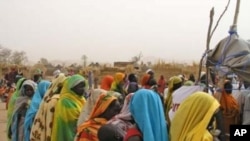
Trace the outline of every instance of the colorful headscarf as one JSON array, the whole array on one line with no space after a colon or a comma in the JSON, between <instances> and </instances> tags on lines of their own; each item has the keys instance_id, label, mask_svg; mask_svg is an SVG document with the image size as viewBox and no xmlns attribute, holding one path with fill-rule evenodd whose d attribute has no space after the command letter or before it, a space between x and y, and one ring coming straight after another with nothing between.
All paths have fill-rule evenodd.
<instances>
[{"instance_id":1,"label":"colorful headscarf","mask_svg":"<svg viewBox=\"0 0 250 141\"><path fill-rule=\"evenodd\" d=\"M19 97L19 92L20 94L21 87L23 83L26 79L24 78L20 78L17 83L15 92L13 93L10 99L8 104L7 119L7 131L8 140L10 140L9 136L8 136L10 133L9 132L11 121L12 118L11 118L13 114L14 108L15 103L17 98Z\"/></svg>"},{"instance_id":2,"label":"colorful headscarf","mask_svg":"<svg viewBox=\"0 0 250 141\"><path fill-rule=\"evenodd\" d=\"M141 82L141 86L146 89L150 89L151 86L148 85L148 83L150 79L151 76L149 74L145 73L142 78Z\"/></svg>"},{"instance_id":3,"label":"colorful headscarf","mask_svg":"<svg viewBox=\"0 0 250 141\"><path fill-rule=\"evenodd\" d=\"M11 134L12 132L11 140L13 141L17 141L21 139L24 139L24 119L22 119L20 118L20 114L22 115L27 113L22 113L25 112L29 107L31 98L26 95L25 90L25 86L29 85L30 86L32 87L35 92L36 87L36 83L34 81L30 80L25 80L23 83L22 88L21 88L19 97L16 100L16 101L13 113L11 125ZM25 105L27 106L24 106Z\"/></svg>"},{"instance_id":4,"label":"colorful headscarf","mask_svg":"<svg viewBox=\"0 0 250 141\"><path fill-rule=\"evenodd\" d=\"M129 105L130 111L138 127L142 133L143 137L143 141L168 141L167 122L166 124L163 107L159 95L155 92L151 90L143 89L141 89L134 93L134 94L131 99L131 101Z\"/></svg>"},{"instance_id":5,"label":"colorful headscarf","mask_svg":"<svg viewBox=\"0 0 250 141\"><path fill-rule=\"evenodd\" d=\"M43 80L41 81L40 81L35 92L34 96L32 98L31 103L29 109L28 109L25 117L24 126L24 135L25 133L24 137L25 137L24 141L30 141L30 132L33 122L34 119L38 109L39 109L39 106L44 96L44 95L51 83L49 81Z\"/></svg>"},{"instance_id":6,"label":"colorful headscarf","mask_svg":"<svg viewBox=\"0 0 250 141\"><path fill-rule=\"evenodd\" d=\"M84 77L80 75L76 74L71 76L66 80L65 81L64 85L61 91L60 98L55 108L54 123L52 131L51 141L59 141L57 140L64 141L70 141L74 140L75 134L76 134L77 122L80 112L86 101L83 96L80 96L76 94L71 89L80 83L85 81Z\"/></svg>"},{"instance_id":7,"label":"colorful headscarf","mask_svg":"<svg viewBox=\"0 0 250 141\"><path fill-rule=\"evenodd\" d=\"M108 91L111 89L111 88L112 83L114 80L113 76L109 75L105 75L107 76L103 76L105 77L102 79L100 88L105 90Z\"/></svg>"},{"instance_id":8,"label":"colorful headscarf","mask_svg":"<svg viewBox=\"0 0 250 141\"><path fill-rule=\"evenodd\" d=\"M60 96L59 91L63 85L64 81L68 78L62 73L61 73L53 80L49 88L44 96L39 108L35 117L34 122L31 129L30 138L31 141L36 140L44 141L47 140L51 140L52 129L54 124L53 125L54 121L53 120L54 116L55 108Z\"/></svg>"},{"instance_id":9,"label":"colorful headscarf","mask_svg":"<svg viewBox=\"0 0 250 141\"><path fill-rule=\"evenodd\" d=\"M170 125L170 120L168 114L171 108L172 104L172 94L174 90L172 89L174 89L174 85L182 82L182 79L181 78L177 76L174 76L170 78L168 86L168 92L167 97L165 103L165 115L168 122Z\"/></svg>"},{"instance_id":10,"label":"colorful headscarf","mask_svg":"<svg viewBox=\"0 0 250 141\"><path fill-rule=\"evenodd\" d=\"M135 125L131 123L132 119L131 113L129 109L129 105L131 98L134 94L135 93L130 93L130 94L126 96L125 101L120 113L115 116L110 120L106 123L109 124L109 123L112 124L116 127L117 132L124 137L126 133L126 131L130 128L135 126Z\"/></svg>"},{"instance_id":11,"label":"colorful headscarf","mask_svg":"<svg viewBox=\"0 0 250 141\"><path fill-rule=\"evenodd\" d=\"M123 93L124 90L121 89L123 88L119 86L120 82L122 82L124 80L125 74L123 73L117 72L119 73L116 73L114 77L114 81L112 82L111 89L109 90L114 91L121 93Z\"/></svg>"},{"instance_id":12,"label":"colorful headscarf","mask_svg":"<svg viewBox=\"0 0 250 141\"><path fill-rule=\"evenodd\" d=\"M92 89L90 93L90 95L86 102L85 106L83 107L78 120L77 125L78 126L85 122L89 117L89 116L91 113L92 109L93 109L96 102L99 96L104 93L106 93L108 92L102 89Z\"/></svg>"},{"instance_id":13,"label":"colorful headscarf","mask_svg":"<svg viewBox=\"0 0 250 141\"><path fill-rule=\"evenodd\" d=\"M99 118L100 115L103 114L112 102L117 99L116 97L108 94L101 94L98 99L90 115L88 120L78 127L77 132L76 141L98 141L97 133L99 129L102 125L106 124L107 120L104 118Z\"/></svg>"},{"instance_id":14,"label":"colorful headscarf","mask_svg":"<svg viewBox=\"0 0 250 141\"><path fill-rule=\"evenodd\" d=\"M207 129L207 127L212 117L215 113L218 108L219 108L219 104L217 100L212 96L207 93L203 92L196 92L188 97L180 106L177 111L175 115L171 124L170 131L170 133L171 141L184 141L182 140L189 141L211 141L213 140L212 136Z\"/></svg>"}]
</instances>

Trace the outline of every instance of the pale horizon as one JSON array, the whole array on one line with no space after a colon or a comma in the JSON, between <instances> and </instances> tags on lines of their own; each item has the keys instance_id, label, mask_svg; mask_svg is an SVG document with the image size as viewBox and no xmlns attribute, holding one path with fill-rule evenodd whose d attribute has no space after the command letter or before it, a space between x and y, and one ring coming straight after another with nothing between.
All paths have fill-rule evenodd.
<instances>
[{"instance_id":1,"label":"pale horizon","mask_svg":"<svg viewBox=\"0 0 250 141\"><path fill-rule=\"evenodd\" d=\"M174 0L104 0L94 0L88 1L76 0L72 1L68 0L45 0L41 1L27 0L0 0L0 46L16 51L25 51L30 62L37 62L41 58L45 58L50 61L57 60L65 61L70 60L76 60L80 61L82 55L86 55L89 62L94 62L111 63L115 61L130 61L132 57L137 55L141 52L143 56L142 61L152 58L163 60L170 62L182 62L187 63L194 62L198 62L205 50L206 44L206 38L209 21L209 12L213 5L215 9L214 26L219 16L226 6L227 0ZM231 0L231 4L219 25L212 39L210 47L214 48L219 41L228 35L228 31L233 22L234 13L236 0ZM249 14L250 0L241 0L240 11L238 21L238 34L244 39L250 39L250 23Z\"/></svg>"}]
</instances>

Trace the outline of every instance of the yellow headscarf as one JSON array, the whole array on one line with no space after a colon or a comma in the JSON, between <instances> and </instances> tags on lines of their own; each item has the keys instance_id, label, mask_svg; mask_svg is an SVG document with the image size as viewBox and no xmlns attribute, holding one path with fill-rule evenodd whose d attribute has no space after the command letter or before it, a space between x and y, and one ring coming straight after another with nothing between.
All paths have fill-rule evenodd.
<instances>
[{"instance_id":1,"label":"yellow headscarf","mask_svg":"<svg viewBox=\"0 0 250 141\"><path fill-rule=\"evenodd\" d=\"M172 96L174 85L182 82L182 79L181 78L177 76L174 76L170 78L169 81L168 88L168 92L167 97L165 103L165 112L166 118L168 121L169 122L170 122L168 114L172 106Z\"/></svg>"},{"instance_id":2,"label":"yellow headscarf","mask_svg":"<svg viewBox=\"0 0 250 141\"><path fill-rule=\"evenodd\" d=\"M188 97L180 106L176 113L176 114L172 121L170 129L170 133L171 141L213 141L213 137L212 136L207 129L207 127L212 117L216 111L219 107L220 106L217 100L212 96L207 93L203 92L196 92Z\"/></svg>"},{"instance_id":3,"label":"yellow headscarf","mask_svg":"<svg viewBox=\"0 0 250 141\"><path fill-rule=\"evenodd\" d=\"M114 77L114 81L112 82L111 89L113 91L120 92L119 88L118 87L119 83L124 80L125 74L123 73L117 72L119 73L116 73Z\"/></svg>"}]
</instances>

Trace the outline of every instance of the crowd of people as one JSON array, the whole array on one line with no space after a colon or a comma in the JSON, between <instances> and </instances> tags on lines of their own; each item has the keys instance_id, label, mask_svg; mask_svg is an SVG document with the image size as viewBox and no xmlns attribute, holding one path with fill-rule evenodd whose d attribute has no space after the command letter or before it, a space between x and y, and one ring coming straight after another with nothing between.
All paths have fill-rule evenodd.
<instances>
[{"instance_id":1,"label":"crowd of people","mask_svg":"<svg viewBox=\"0 0 250 141\"><path fill-rule=\"evenodd\" d=\"M250 125L250 115L249 111L250 107L250 83L244 82L240 85L235 86L230 78L226 79L221 89L215 87L207 88L207 82L203 80L206 74L202 73L201 78L197 81L192 73L188 78L183 75L173 76L166 80L162 74L157 81L154 71L149 68L144 74L140 80L135 73L126 74L121 72L110 74L103 77L98 88L92 87L91 81L87 78L80 74L75 74L67 75L57 70L54 73L54 78L50 81L43 79L42 73L38 72L32 80L19 75L15 78L13 90L9 94L9 99L7 102L7 138L11 141L211 141L216 140L225 141L229 141L230 132L229 127L233 124L239 124Z\"/></svg>"}]
</instances>

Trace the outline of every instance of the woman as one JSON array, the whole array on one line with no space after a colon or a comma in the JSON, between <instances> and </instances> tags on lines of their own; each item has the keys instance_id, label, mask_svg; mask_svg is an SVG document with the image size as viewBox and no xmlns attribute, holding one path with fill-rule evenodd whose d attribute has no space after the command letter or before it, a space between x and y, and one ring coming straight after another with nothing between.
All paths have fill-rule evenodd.
<instances>
[{"instance_id":1,"label":"woman","mask_svg":"<svg viewBox=\"0 0 250 141\"><path fill-rule=\"evenodd\" d=\"M134 93L134 94L131 99L129 106L130 111L135 122L137 126L137 131L132 128L133 132L130 132L130 130L128 130L126 135L125 136L125 140L144 141L168 141L168 136L167 125L165 119L164 112L159 95L154 92L155 91L145 89L141 89ZM140 135L138 134L138 130L142 134Z\"/></svg>"},{"instance_id":2,"label":"woman","mask_svg":"<svg viewBox=\"0 0 250 141\"><path fill-rule=\"evenodd\" d=\"M109 124L115 125L114 126L119 135L123 138L124 138L126 133L129 128L135 127L135 124L132 118L132 117L131 113L129 109L129 105L131 98L131 97L135 94L131 93L130 94L126 96L125 101L120 113L116 115L110 120L106 123Z\"/></svg>"},{"instance_id":3,"label":"woman","mask_svg":"<svg viewBox=\"0 0 250 141\"><path fill-rule=\"evenodd\" d=\"M44 96L36 115L32 126L30 136L30 140L32 141L41 140L39 141L51 140L51 137L53 125L53 121L55 109L55 107L59 99L61 90L63 85L63 83L66 79L67 77L62 73L60 73L52 82L49 88Z\"/></svg>"},{"instance_id":4,"label":"woman","mask_svg":"<svg viewBox=\"0 0 250 141\"><path fill-rule=\"evenodd\" d=\"M78 119L77 126L78 126L85 122L85 120L86 122L88 118L91 113L92 109L93 109L96 102L99 96L104 93L106 93L108 92L102 89L92 89L90 93L90 95L85 105L82 109L82 110Z\"/></svg>"},{"instance_id":5,"label":"woman","mask_svg":"<svg viewBox=\"0 0 250 141\"><path fill-rule=\"evenodd\" d=\"M233 87L230 80L226 80L224 84L224 87L221 94L220 99L216 93L215 96L216 97L217 97L221 105L220 108L222 112L224 124L225 131L228 136L230 133L230 125L237 124L239 124L239 113L240 113L238 104L236 100L232 95L232 91Z\"/></svg>"},{"instance_id":6,"label":"woman","mask_svg":"<svg viewBox=\"0 0 250 141\"><path fill-rule=\"evenodd\" d=\"M161 75L159 80L158 81L158 92L162 95L163 95L166 84L165 80L163 75Z\"/></svg>"},{"instance_id":7,"label":"woman","mask_svg":"<svg viewBox=\"0 0 250 141\"><path fill-rule=\"evenodd\" d=\"M31 101L31 103L29 109L28 109L25 117L24 126L24 130L25 136L24 134L25 140L26 141L30 141L30 132L33 122L34 119L38 109L39 109L39 106L43 98L45 93L50 85L50 83L49 81L41 80L38 85L34 95Z\"/></svg>"},{"instance_id":8,"label":"woman","mask_svg":"<svg viewBox=\"0 0 250 141\"><path fill-rule=\"evenodd\" d=\"M8 104L7 119L7 132L8 140L10 140L11 136L10 138L10 133L11 135L9 128L10 130L10 126L13 113L16 100L19 96L20 92L22 86L24 81L27 79L24 78L20 78L22 79L19 79L17 83L15 92L13 93L10 99Z\"/></svg>"},{"instance_id":9,"label":"woman","mask_svg":"<svg viewBox=\"0 0 250 141\"><path fill-rule=\"evenodd\" d=\"M114 79L113 76L109 75L105 75L107 76L104 76L101 82L101 84L100 88L105 90L108 91L111 89L112 81L113 83Z\"/></svg>"},{"instance_id":10,"label":"woman","mask_svg":"<svg viewBox=\"0 0 250 141\"><path fill-rule=\"evenodd\" d=\"M151 87L148 82L149 82L151 76L150 75L146 73L146 74L143 75L141 81L141 87L146 89L150 89Z\"/></svg>"},{"instance_id":11,"label":"woman","mask_svg":"<svg viewBox=\"0 0 250 141\"><path fill-rule=\"evenodd\" d=\"M14 141L24 141L24 121L26 113L30 105L30 102L34 94L36 87L36 83L31 80L26 80L23 84L21 90L20 95L17 99L15 104L14 113L12 117L11 128L11 140Z\"/></svg>"},{"instance_id":12,"label":"woman","mask_svg":"<svg viewBox=\"0 0 250 141\"><path fill-rule=\"evenodd\" d=\"M99 96L97 101L89 117L89 119L78 127L77 132L76 141L98 141L97 133L98 133L99 128L103 125L107 123L107 121L111 119L112 117L120 112L120 104L117 99L116 97L106 93L104 93Z\"/></svg>"},{"instance_id":13,"label":"woman","mask_svg":"<svg viewBox=\"0 0 250 141\"><path fill-rule=\"evenodd\" d=\"M213 116L218 110L220 105L219 104L215 98L207 93L203 92L196 92L188 97L180 106L177 111L171 123L170 131L170 135L171 141L213 141L213 136L209 133L208 129L209 123L211 120Z\"/></svg>"},{"instance_id":14,"label":"woman","mask_svg":"<svg viewBox=\"0 0 250 141\"><path fill-rule=\"evenodd\" d=\"M63 88L62 88L59 100L55 108L54 123L52 131L51 141L73 141L76 133L77 124L77 120L80 114L80 112L86 101L84 97L83 96L85 92L86 86L86 80L80 75L76 74L71 76L66 80L65 81Z\"/></svg>"},{"instance_id":15,"label":"woman","mask_svg":"<svg viewBox=\"0 0 250 141\"><path fill-rule=\"evenodd\" d=\"M112 82L111 89L109 90L114 91L120 93L123 95L125 95L124 85L125 81L125 74L123 73L117 72L119 73L116 73L114 77L114 81Z\"/></svg>"},{"instance_id":16,"label":"woman","mask_svg":"<svg viewBox=\"0 0 250 141\"><path fill-rule=\"evenodd\" d=\"M165 115L167 120L170 126L170 119L168 114L170 110L172 107L172 99L173 95L172 97L173 92L182 86L182 80L181 78L177 76L174 76L170 78L168 86L168 92L167 97L165 103Z\"/></svg>"}]
</instances>

